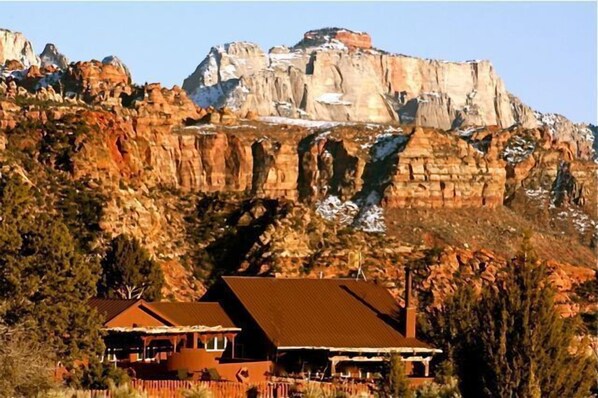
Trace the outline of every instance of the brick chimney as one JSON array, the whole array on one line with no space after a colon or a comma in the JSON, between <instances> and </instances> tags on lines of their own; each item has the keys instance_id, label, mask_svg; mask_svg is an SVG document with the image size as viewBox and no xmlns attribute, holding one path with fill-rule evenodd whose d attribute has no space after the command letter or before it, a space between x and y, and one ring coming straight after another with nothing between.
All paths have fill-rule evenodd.
<instances>
[{"instance_id":1,"label":"brick chimney","mask_svg":"<svg viewBox=\"0 0 598 398\"><path fill-rule=\"evenodd\" d=\"M404 320L404 333L405 337L410 338L416 338L416 317L417 313L415 297L414 298L412 283L412 274L410 268L406 266L405 271L405 297Z\"/></svg>"}]
</instances>

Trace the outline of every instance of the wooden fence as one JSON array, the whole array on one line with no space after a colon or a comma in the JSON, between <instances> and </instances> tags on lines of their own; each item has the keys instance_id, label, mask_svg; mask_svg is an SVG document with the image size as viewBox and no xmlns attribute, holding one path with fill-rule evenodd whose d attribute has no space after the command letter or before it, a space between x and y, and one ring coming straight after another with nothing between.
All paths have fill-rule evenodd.
<instances>
[{"instance_id":1,"label":"wooden fence","mask_svg":"<svg viewBox=\"0 0 598 398\"><path fill-rule=\"evenodd\" d=\"M131 382L132 387L147 394L148 398L182 398L182 391L192 388L196 384L204 385L211 390L215 398L250 398L254 397L265 398L291 398L293 384L288 382L266 382L250 384L231 382L203 381L199 382L168 380L153 381L143 380L136 380ZM319 382L309 382L309 385L318 386L328 396L334 396L338 393L344 392L349 396L370 396L369 389L366 385L349 383L340 385L336 384ZM72 398L112 398L111 392L104 390L89 390L77 392ZM308 382L297 382L299 389L307 387ZM253 394L248 391L253 387Z\"/></svg>"}]
</instances>

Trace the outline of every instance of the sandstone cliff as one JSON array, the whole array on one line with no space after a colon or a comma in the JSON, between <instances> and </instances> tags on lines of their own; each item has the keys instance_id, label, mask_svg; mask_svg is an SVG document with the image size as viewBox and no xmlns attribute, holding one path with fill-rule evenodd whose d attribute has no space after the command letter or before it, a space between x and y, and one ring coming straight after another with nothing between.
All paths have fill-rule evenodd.
<instances>
[{"instance_id":1,"label":"sandstone cliff","mask_svg":"<svg viewBox=\"0 0 598 398\"><path fill-rule=\"evenodd\" d=\"M267 54L254 44L245 42L236 42L214 47L193 73L184 81L183 87L199 106L231 107L241 115L253 110L260 115L274 115L317 120L382 122L399 121L403 123L446 129L468 126L494 125L504 128L517 124L528 129L547 125L563 140L580 143L580 155L591 157L591 145L584 145L587 126L574 124L559 115L544 115L534 111L509 93L489 61L446 62L393 54L372 47L371 38L365 33L334 28L309 31L298 44L290 48L282 46L272 48Z\"/></svg>"}]
</instances>

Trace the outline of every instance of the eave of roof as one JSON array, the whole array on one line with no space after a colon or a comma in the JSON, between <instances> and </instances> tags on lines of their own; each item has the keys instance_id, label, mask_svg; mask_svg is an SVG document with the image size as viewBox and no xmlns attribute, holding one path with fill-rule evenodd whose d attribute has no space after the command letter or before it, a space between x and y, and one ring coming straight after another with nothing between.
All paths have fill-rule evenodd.
<instances>
[{"instance_id":1,"label":"eave of roof","mask_svg":"<svg viewBox=\"0 0 598 398\"><path fill-rule=\"evenodd\" d=\"M419 353L442 353L442 350L434 348L416 347L382 347L378 348L362 347L335 347L313 346L281 346L276 348L279 350L319 350L335 352L348 352L371 353L410 353L414 354Z\"/></svg>"},{"instance_id":2,"label":"eave of roof","mask_svg":"<svg viewBox=\"0 0 598 398\"><path fill-rule=\"evenodd\" d=\"M238 329L219 304L220 303L194 303L158 302L148 302L142 299L96 299L89 300L89 305L94 308L104 317L103 324L107 329L111 328L109 324L118 317L136 309L143 311L161 322L166 324L162 327L181 328L187 327L218 328L226 328L232 330Z\"/></svg>"},{"instance_id":3,"label":"eave of roof","mask_svg":"<svg viewBox=\"0 0 598 398\"><path fill-rule=\"evenodd\" d=\"M233 332L237 333L241 331L241 328L231 327L225 327L217 326L213 327L203 326L157 326L153 327L113 327L103 328L104 331L115 333L138 333L159 335L164 334L174 334L197 333L218 333Z\"/></svg>"}]
</instances>

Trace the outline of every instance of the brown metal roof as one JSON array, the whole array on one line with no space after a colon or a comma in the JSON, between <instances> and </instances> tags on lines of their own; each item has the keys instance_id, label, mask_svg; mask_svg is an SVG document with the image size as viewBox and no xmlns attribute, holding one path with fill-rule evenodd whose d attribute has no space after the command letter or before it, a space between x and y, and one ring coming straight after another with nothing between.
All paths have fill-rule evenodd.
<instances>
[{"instance_id":1,"label":"brown metal roof","mask_svg":"<svg viewBox=\"0 0 598 398\"><path fill-rule=\"evenodd\" d=\"M425 343L413 338L405 338L397 329L396 320L400 309L385 287L371 283L349 279L297 279L246 277L223 277L223 281L232 291L274 345L279 348L291 348L308 347L317 348L430 348Z\"/></svg>"},{"instance_id":2,"label":"brown metal roof","mask_svg":"<svg viewBox=\"0 0 598 398\"><path fill-rule=\"evenodd\" d=\"M164 319L175 326L198 326L215 327L220 326L224 328L234 328L235 325L218 303L178 302L145 302L144 300L108 299L104 299L94 298L89 301L89 305L97 310L104 318L105 324L129 308L138 304L147 312Z\"/></svg>"},{"instance_id":3,"label":"brown metal roof","mask_svg":"<svg viewBox=\"0 0 598 398\"><path fill-rule=\"evenodd\" d=\"M141 300L133 299L107 299L95 298L89 300L89 305L93 308L97 310L100 315L104 317L104 323L108 322L128 308L135 304Z\"/></svg>"},{"instance_id":4,"label":"brown metal roof","mask_svg":"<svg viewBox=\"0 0 598 398\"><path fill-rule=\"evenodd\" d=\"M213 327L220 326L226 328L232 328L236 326L218 303L210 303L188 302L184 303L170 302L152 302L145 305L150 309L155 309L160 313L165 315L170 319L176 322L177 326L206 326Z\"/></svg>"}]
</instances>

